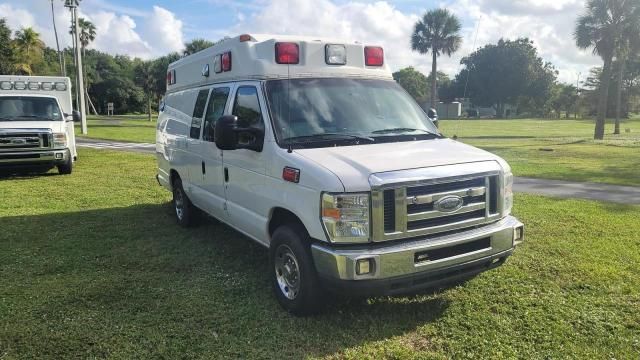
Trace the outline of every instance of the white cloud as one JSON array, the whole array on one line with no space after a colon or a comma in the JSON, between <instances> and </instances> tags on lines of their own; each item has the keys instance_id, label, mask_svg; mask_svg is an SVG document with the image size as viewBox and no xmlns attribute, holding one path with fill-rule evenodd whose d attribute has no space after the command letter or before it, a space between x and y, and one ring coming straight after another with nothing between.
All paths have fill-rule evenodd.
<instances>
[{"instance_id":1,"label":"white cloud","mask_svg":"<svg viewBox=\"0 0 640 360\"><path fill-rule=\"evenodd\" d=\"M93 43L88 47L111 53L125 54L134 57L149 58L152 52L152 48L150 44L142 39L136 31L136 23L132 18L126 15L117 15L112 12L101 11L94 14L83 14L83 16L89 19L96 27L96 37Z\"/></svg>"},{"instance_id":2,"label":"white cloud","mask_svg":"<svg viewBox=\"0 0 640 360\"><path fill-rule=\"evenodd\" d=\"M82 3L80 16L92 21L96 27L96 40L88 47L112 54L122 54L146 59L182 49L183 45L183 29L182 22L171 12L155 5L151 11L138 10L134 8L115 5L106 0L95 0L90 2ZM49 46L55 48L55 39L51 17L50 2L41 0L8 0L0 5L0 17L6 17L8 24L14 31L24 27L32 27L41 34L42 40ZM54 6L59 39L61 46L66 47L71 46L71 36L69 35L70 19L69 11L64 7L62 1L55 1Z\"/></svg>"},{"instance_id":3,"label":"white cloud","mask_svg":"<svg viewBox=\"0 0 640 360\"><path fill-rule=\"evenodd\" d=\"M183 29L183 25L182 21L176 18L175 14L159 6L154 6L152 14L148 17L143 26L142 33L145 39L153 40L153 52L155 56L163 55L169 52L176 51L180 51L184 48Z\"/></svg>"},{"instance_id":4,"label":"white cloud","mask_svg":"<svg viewBox=\"0 0 640 360\"><path fill-rule=\"evenodd\" d=\"M230 20L236 26L210 26L220 23L198 13L200 7L193 6L193 21L184 22L169 10L158 6L146 9L120 5L112 0L93 0L81 3L82 14L95 22L99 30L92 48L111 53L117 53L148 58L183 48L185 27L188 32L215 40L225 35L232 36L248 32L311 35L346 38L384 45L388 62L394 70L411 65L426 73L430 71L431 58L411 51L409 38L414 24L423 14L400 10L390 1L365 2L361 0L255 0L248 2L216 0L201 1L221 10L220 14L231 12ZM463 47L451 58L443 57L439 59L439 69L453 76L460 70L459 60L473 51L476 26L480 20L477 48L502 38L528 37L533 40L543 58L553 63L560 72L560 81L574 82L578 72L586 73L590 67L600 65L601 61L588 51L580 51L575 47L572 35L575 19L583 10L584 0L439 0L441 6L449 8L462 20ZM48 46L55 46L49 6L43 6L43 0L1 0L0 16L6 17L14 30L24 26L33 26ZM55 1L56 21L62 46L69 46L71 41L68 31L69 14L60 1ZM421 3L404 0L397 4Z\"/></svg>"},{"instance_id":5,"label":"white cloud","mask_svg":"<svg viewBox=\"0 0 640 360\"><path fill-rule=\"evenodd\" d=\"M27 11L23 9L18 8L14 8L11 4L0 4L0 18L6 18L7 24L11 29L18 30L23 27L33 27L35 24L35 20L33 15Z\"/></svg>"},{"instance_id":6,"label":"white cloud","mask_svg":"<svg viewBox=\"0 0 640 360\"><path fill-rule=\"evenodd\" d=\"M409 38L413 25L418 17L412 14L404 14L388 3L383 1L369 4L358 2L350 2L342 4L335 4L327 0L306 1L302 0L272 0L259 11L254 13L234 28L233 33L253 32L262 33L308 35L317 35L325 37L353 39L372 44L379 44L385 47L385 55L388 61L394 69L417 64L422 70L426 70L426 64L419 60L420 55L411 52Z\"/></svg>"},{"instance_id":7,"label":"white cloud","mask_svg":"<svg viewBox=\"0 0 640 360\"><path fill-rule=\"evenodd\" d=\"M451 58L439 57L439 69L453 76L460 70L459 60L473 51L477 21L481 18L476 48L489 43L495 43L501 38L515 39L519 37L528 37L533 40L543 58L553 63L560 72L559 80L573 83L578 72L586 73L590 67L599 65L600 61L589 52L578 50L574 44L572 33L576 18L584 5L582 0L451 0L441 4L460 17L463 23L463 47ZM393 70L411 65L426 73L430 71L432 57L420 55L410 50L410 36L414 24L422 14L413 14L401 12L393 5L386 1L367 3L356 1L336 3L329 0L270 0L259 3L264 5L238 24L231 35L248 31L284 34L314 35L346 38L381 44L385 47L385 54Z\"/></svg>"}]
</instances>

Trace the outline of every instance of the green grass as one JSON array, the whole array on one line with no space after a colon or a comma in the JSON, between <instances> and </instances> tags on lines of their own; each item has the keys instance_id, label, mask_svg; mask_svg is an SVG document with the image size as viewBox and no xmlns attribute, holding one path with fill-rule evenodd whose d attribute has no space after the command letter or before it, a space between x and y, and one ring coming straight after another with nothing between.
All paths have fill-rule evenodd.
<instances>
[{"instance_id":1,"label":"green grass","mask_svg":"<svg viewBox=\"0 0 640 360\"><path fill-rule=\"evenodd\" d=\"M640 241L637 229L640 207L517 195L515 213L527 225L527 240L504 265L457 287L430 294L333 303L324 315L311 318L293 318L282 311L269 290L267 251L227 227L212 220L197 228L185 230L175 225L169 203L169 194L155 183L155 163L152 156L117 152L81 150L80 159L72 176L31 176L0 179L0 359L25 358L305 358L393 359L458 358L637 358L640 350Z\"/></svg>"},{"instance_id":2,"label":"green grass","mask_svg":"<svg viewBox=\"0 0 640 360\"><path fill-rule=\"evenodd\" d=\"M623 134L617 136L607 135L604 141L592 141L594 124L592 120L542 120L530 119L508 120L445 120L441 122L443 132L448 136L458 135L459 140L495 153L504 158L509 162L517 176L531 177L640 186L640 117L625 121L621 125ZM147 122L145 115L117 116L114 120L104 117L90 117L88 122L90 138L124 141L154 143L156 122ZM607 124L607 133L613 133L613 124ZM631 133L624 133L626 128L631 128Z\"/></svg>"},{"instance_id":3,"label":"green grass","mask_svg":"<svg viewBox=\"0 0 640 360\"><path fill-rule=\"evenodd\" d=\"M153 121L149 122L147 115L126 115L113 117L99 116L89 116L87 120L88 138L109 140L144 143L155 143L155 136L157 115L152 117ZM76 124L75 132L78 136L82 137L80 125Z\"/></svg>"},{"instance_id":4,"label":"green grass","mask_svg":"<svg viewBox=\"0 0 640 360\"><path fill-rule=\"evenodd\" d=\"M506 159L517 176L523 176L587 182L594 182L640 186L640 121L639 117L622 123L622 135L607 135L604 141L592 141L594 124L592 120L448 120L442 121L443 132L449 136L457 135L460 141L488 150ZM607 133L613 133L613 124L607 124ZM625 133L626 128L631 129L631 133Z\"/></svg>"}]
</instances>

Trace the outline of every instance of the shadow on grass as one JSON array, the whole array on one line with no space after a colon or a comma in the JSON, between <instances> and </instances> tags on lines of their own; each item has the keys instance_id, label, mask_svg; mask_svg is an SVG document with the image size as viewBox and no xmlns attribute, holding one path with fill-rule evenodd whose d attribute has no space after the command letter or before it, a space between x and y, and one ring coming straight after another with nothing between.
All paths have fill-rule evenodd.
<instances>
[{"instance_id":1,"label":"shadow on grass","mask_svg":"<svg viewBox=\"0 0 640 360\"><path fill-rule=\"evenodd\" d=\"M163 204L41 215L0 218L0 296L4 302L0 308L4 325L0 329L0 353L26 358L45 357L57 358L110 356L128 358L166 357L171 358L296 358L334 354L352 347L401 335L438 318L448 307L448 301L439 293L409 297L331 302L324 314L308 318L296 318L287 314L279 307L270 289L267 250L210 218L194 229L182 229L176 225L169 204Z\"/></svg>"},{"instance_id":2,"label":"shadow on grass","mask_svg":"<svg viewBox=\"0 0 640 360\"><path fill-rule=\"evenodd\" d=\"M56 172L49 172L53 168L47 167L36 167L30 166L28 167L21 167L11 168L7 167L3 168L0 168L0 181L5 180L30 180L39 177L57 176L60 175Z\"/></svg>"}]
</instances>

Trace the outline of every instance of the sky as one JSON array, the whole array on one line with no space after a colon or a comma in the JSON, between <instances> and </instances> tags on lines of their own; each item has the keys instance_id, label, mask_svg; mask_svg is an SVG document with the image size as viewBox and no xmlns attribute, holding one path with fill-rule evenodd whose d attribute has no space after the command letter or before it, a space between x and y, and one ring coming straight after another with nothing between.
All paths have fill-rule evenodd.
<instances>
[{"instance_id":1,"label":"sky","mask_svg":"<svg viewBox=\"0 0 640 360\"><path fill-rule=\"evenodd\" d=\"M180 51L186 42L195 38L204 38L214 41L226 36L235 36L245 33L308 35L345 38L383 46L387 62L394 71L407 66L412 66L427 74L431 68L431 57L410 51L410 36L414 25L427 10L440 7L447 8L461 19L463 46L451 57L442 56L438 61L439 69L453 77L460 69L460 59L485 44L497 42L500 38L511 39L526 37L532 39L543 59L552 63L559 71L559 81L575 84L579 75L584 79L592 66L601 66L601 61L588 50L582 51L576 48L572 35L576 19L584 10L584 0L395 0L376 1L354 0L173 0L82 0L79 13L97 26L97 37L90 47L105 52L149 59L174 51ZM55 48L50 4L50 0L0 0L0 14L14 30L30 26L37 30L47 45ZM68 46L71 40L68 30L70 23L69 11L63 7L63 0L53 0L61 46Z\"/></svg>"}]
</instances>

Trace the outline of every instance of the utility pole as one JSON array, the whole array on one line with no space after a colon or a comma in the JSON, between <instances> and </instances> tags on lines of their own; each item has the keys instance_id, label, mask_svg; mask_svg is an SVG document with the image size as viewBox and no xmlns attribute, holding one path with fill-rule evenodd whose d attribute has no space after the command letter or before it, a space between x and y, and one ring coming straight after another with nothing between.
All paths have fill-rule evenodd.
<instances>
[{"instance_id":1,"label":"utility pole","mask_svg":"<svg viewBox=\"0 0 640 360\"><path fill-rule=\"evenodd\" d=\"M83 68L82 63L82 59L79 44L80 44L79 37L79 27L78 14L77 10L79 5L80 0L65 0L65 7L68 7L71 11L74 41L76 45L75 48L76 70L77 83L78 85L76 91L78 98L77 106L81 115L81 131L85 136L87 133L87 123L85 105L85 97L84 82L82 70Z\"/></svg>"}]
</instances>

